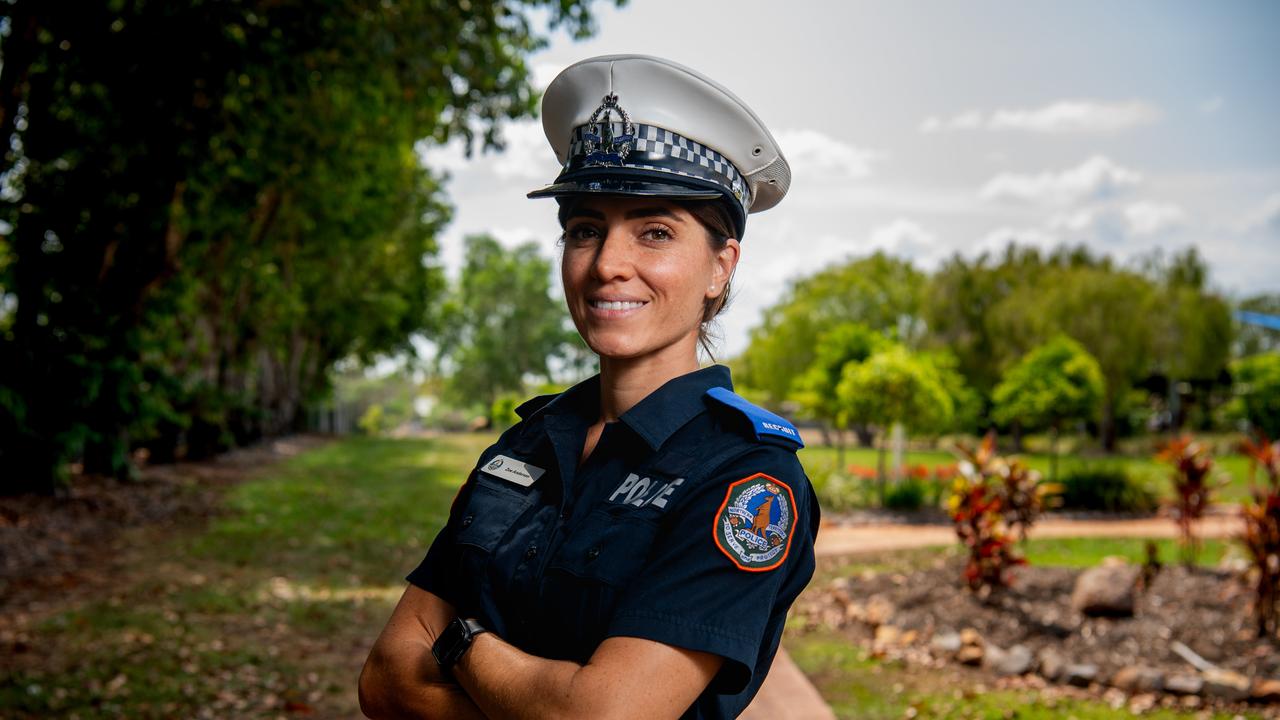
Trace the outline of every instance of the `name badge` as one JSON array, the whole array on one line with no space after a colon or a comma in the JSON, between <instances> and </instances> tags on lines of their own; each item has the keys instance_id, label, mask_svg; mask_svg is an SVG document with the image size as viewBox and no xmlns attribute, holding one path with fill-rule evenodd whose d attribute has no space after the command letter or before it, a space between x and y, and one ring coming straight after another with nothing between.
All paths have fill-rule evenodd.
<instances>
[{"instance_id":1,"label":"name badge","mask_svg":"<svg viewBox=\"0 0 1280 720\"><path fill-rule=\"evenodd\" d=\"M502 455L497 455L483 466L482 470L491 475L508 481L527 488L545 473L545 469Z\"/></svg>"}]
</instances>

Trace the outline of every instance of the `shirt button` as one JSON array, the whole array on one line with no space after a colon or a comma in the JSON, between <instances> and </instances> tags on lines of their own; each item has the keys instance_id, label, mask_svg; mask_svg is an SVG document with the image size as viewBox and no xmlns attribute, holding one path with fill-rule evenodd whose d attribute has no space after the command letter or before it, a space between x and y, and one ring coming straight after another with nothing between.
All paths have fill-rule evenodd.
<instances>
[{"instance_id":1,"label":"shirt button","mask_svg":"<svg viewBox=\"0 0 1280 720\"><path fill-rule=\"evenodd\" d=\"M563 522L568 520L571 513L567 510L563 510L560 515L560 520Z\"/></svg>"},{"instance_id":2,"label":"shirt button","mask_svg":"<svg viewBox=\"0 0 1280 720\"><path fill-rule=\"evenodd\" d=\"M538 550L536 545L531 545L526 551L524 555L526 560L531 560L537 556Z\"/></svg>"},{"instance_id":3,"label":"shirt button","mask_svg":"<svg viewBox=\"0 0 1280 720\"><path fill-rule=\"evenodd\" d=\"M587 559L592 560L596 559L600 553L599 547L591 547L587 552Z\"/></svg>"},{"instance_id":4,"label":"shirt button","mask_svg":"<svg viewBox=\"0 0 1280 720\"><path fill-rule=\"evenodd\" d=\"M469 515L463 518L460 524L461 528L467 528L472 522L475 516Z\"/></svg>"}]
</instances>

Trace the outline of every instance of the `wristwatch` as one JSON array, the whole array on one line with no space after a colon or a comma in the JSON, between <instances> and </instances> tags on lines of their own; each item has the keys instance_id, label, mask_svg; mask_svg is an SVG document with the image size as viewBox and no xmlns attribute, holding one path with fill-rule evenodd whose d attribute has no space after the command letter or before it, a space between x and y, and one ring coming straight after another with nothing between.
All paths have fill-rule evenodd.
<instances>
[{"instance_id":1,"label":"wristwatch","mask_svg":"<svg viewBox=\"0 0 1280 720\"><path fill-rule=\"evenodd\" d=\"M432 653L445 676L450 676L452 668L462 657L472 644L476 636L487 631L479 622L473 619L455 618L438 637L432 647Z\"/></svg>"}]
</instances>

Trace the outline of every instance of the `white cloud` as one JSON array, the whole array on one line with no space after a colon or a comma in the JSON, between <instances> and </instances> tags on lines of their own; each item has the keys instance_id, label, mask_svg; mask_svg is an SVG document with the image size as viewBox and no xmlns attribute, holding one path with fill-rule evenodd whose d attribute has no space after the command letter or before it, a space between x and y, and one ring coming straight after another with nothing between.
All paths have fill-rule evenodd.
<instances>
[{"instance_id":1,"label":"white cloud","mask_svg":"<svg viewBox=\"0 0 1280 720\"><path fill-rule=\"evenodd\" d=\"M1089 158L1079 166L1058 172L1048 171L1036 174L1001 173L985 183L979 191L980 197L990 200L1010 200L1048 204L1068 204L1084 200L1106 198L1141 181L1141 174L1117 164L1106 157L1101 155Z\"/></svg>"},{"instance_id":2,"label":"white cloud","mask_svg":"<svg viewBox=\"0 0 1280 720\"><path fill-rule=\"evenodd\" d=\"M1114 133L1154 122L1160 118L1160 110L1149 103L1135 100L1126 102L1105 102L1086 100L1062 100L1042 107L1030 109L998 109L987 114L972 109L949 118L927 117L919 126L920 132L929 133L980 128L993 131L1014 130L1051 134L1080 133Z\"/></svg>"},{"instance_id":3,"label":"white cloud","mask_svg":"<svg viewBox=\"0 0 1280 720\"><path fill-rule=\"evenodd\" d=\"M831 137L819 131L810 129L783 130L776 135L777 142L792 168L793 177L799 180L817 179L860 179L871 175L873 164L883 158L883 152L858 147Z\"/></svg>"},{"instance_id":4,"label":"white cloud","mask_svg":"<svg viewBox=\"0 0 1280 720\"><path fill-rule=\"evenodd\" d=\"M455 176L462 172L489 171L499 179L535 180L549 183L560 171L544 134L540 120L525 120L505 124L500 132L505 145L505 150L481 152L479 138L473 145L473 152L470 158L466 157L464 142L460 137L442 146L423 141L418 143L417 149L421 162L434 170L444 170Z\"/></svg>"},{"instance_id":5,"label":"white cloud","mask_svg":"<svg viewBox=\"0 0 1280 720\"><path fill-rule=\"evenodd\" d=\"M1209 115L1214 114L1222 108L1225 102L1221 96L1214 96L1205 99L1198 104L1198 109L1202 114Z\"/></svg>"},{"instance_id":6,"label":"white cloud","mask_svg":"<svg viewBox=\"0 0 1280 720\"><path fill-rule=\"evenodd\" d=\"M938 237L915 222L904 218L898 218L887 224L874 228L868 236L869 249L882 250L891 254L917 258L932 254L938 246Z\"/></svg>"},{"instance_id":7,"label":"white cloud","mask_svg":"<svg viewBox=\"0 0 1280 720\"><path fill-rule=\"evenodd\" d=\"M991 231L981 238L973 249L974 255L986 252L996 255L1003 252L1006 246L1012 243L1022 246L1032 246L1042 249L1049 249L1055 247L1061 242L1061 238L1057 235L1040 228L1029 227L1019 228L1004 226Z\"/></svg>"},{"instance_id":8,"label":"white cloud","mask_svg":"<svg viewBox=\"0 0 1280 720\"><path fill-rule=\"evenodd\" d=\"M1179 226L1185 223L1187 219L1187 212L1177 204L1142 201L1130 205L1124 209L1124 216L1128 224L1129 232L1136 236L1154 235Z\"/></svg>"},{"instance_id":9,"label":"white cloud","mask_svg":"<svg viewBox=\"0 0 1280 720\"><path fill-rule=\"evenodd\" d=\"M1254 209L1246 214L1237 225L1238 232L1249 233L1259 231L1280 235L1280 192L1269 195Z\"/></svg>"}]
</instances>

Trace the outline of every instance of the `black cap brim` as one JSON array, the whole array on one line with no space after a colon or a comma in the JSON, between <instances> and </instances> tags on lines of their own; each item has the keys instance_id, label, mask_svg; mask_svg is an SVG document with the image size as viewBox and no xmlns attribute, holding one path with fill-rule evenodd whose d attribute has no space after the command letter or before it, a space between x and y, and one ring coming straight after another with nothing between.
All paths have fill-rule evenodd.
<instances>
[{"instance_id":1,"label":"black cap brim","mask_svg":"<svg viewBox=\"0 0 1280 720\"><path fill-rule=\"evenodd\" d=\"M725 191L713 183L696 178L689 178L687 183L670 181L670 173L653 173L635 168L595 168L564 174L554 183L527 193L527 198L560 198L582 194L613 195L698 200L720 200L725 202L736 225L737 236L740 240L745 228L745 216L739 204Z\"/></svg>"}]
</instances>

